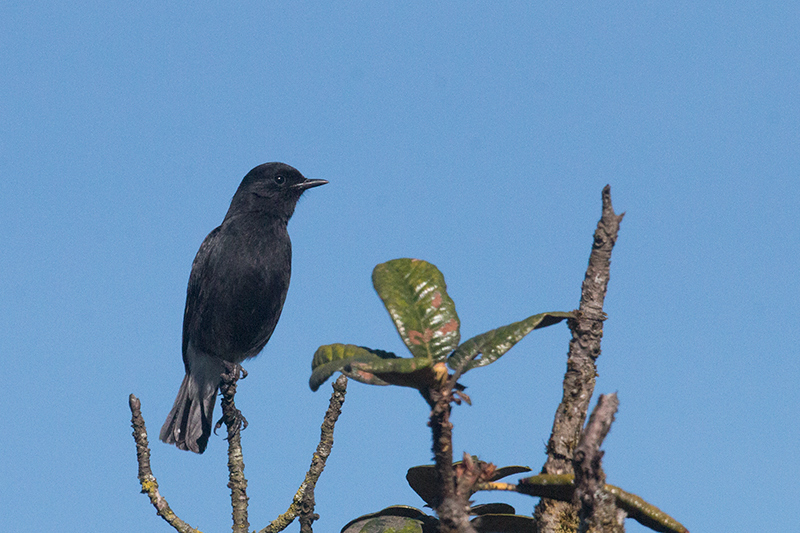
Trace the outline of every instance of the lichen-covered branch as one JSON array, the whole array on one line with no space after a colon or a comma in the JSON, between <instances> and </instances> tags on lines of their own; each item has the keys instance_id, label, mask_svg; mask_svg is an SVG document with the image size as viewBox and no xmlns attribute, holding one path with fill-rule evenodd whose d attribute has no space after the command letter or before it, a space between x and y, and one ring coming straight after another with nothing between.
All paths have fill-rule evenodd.
<instances>
[{"instance_id":1,"label":"lichen-covered branch","mask_svg":"<svg viewBox=\"0 0 800 533\"><path fill-rule=\"evenodd\" d=\"M663 533L689 533L688 529L676 520L662 511L657 507L647 502L637 495L627 492L618 487L606 484L605 489L616 498L616 505L621 509L627 513L628 517L634 519L643 525L655 531Z\"/></svg>"},{"instance_id":2,"label":"lichen-covered branch","mask_svg":"<svg viewBox=\"0 0 800 533\"><path fill-rule=\"evenodd\" d=\"M615 497L605 490L605 477L601 463L603 453L601 446L609 431L619 404L616 394L600 396L597 404L582 435L574 454L573 463L575 474L575 490L572 503L579 509L579 533L624 533L625 512L619 509L615 504Z\"/></svg>"},{"instance_id":3,"label":"lichen-covered branch","mask_svg":"<svg viewBox=\"0 0 800 533\"><path fill-rule=\"evenodd\" d=\"M228 486L231 491L231 498L233 525L233 533L249 533L248 510L248 498L246 494L247 481L244 475L244 465L241 444L241 430L248 424L235 405L236 386L240 376L246 377L246 372L238 365L231 365L223 375L220 387L221 395L222 417L217 426L224 422L227 428L229 481Z\"/></svg>"},{"instance_id":4,"label":"lichen-covered branch","mask_svg":"<svg viewBox=\"0 0 800 533\"><path fill-rule=\"evenodd\" d=\"M147 494L157 513L179 533L200 533L182 520L172 511L166 500L160 493L157 481L151 470L150 461L150 452L145 423L141 413L141 401L131 393L129 397L129 405L132 416L133 435L137 449L138 476L142 489L142 493Z\"/></svg>"},{"instance_id":5,"label":"lichen-covered branch","mask_svg":"<svg viewBox=\"0 0 800 533\"><path fill-rule=\"evenodd\" d=\"M321 428L321 437L309 469L288 510L263 529L258 533L277 533L288 527L296 517L300 516L301 532L311 532L312 524L318 517L314 512L315 503L314 496L315 485L322 473L333 446L334 429L342 408L345 399L347 384L347 378L343 374L333 383L333 392Z\"/></svg>"},{"instance_id":6,"label":"lichen-covered branch","mask_svg":"<svg viewBox=\"0 0 800 533\"><path fill-rule=\"evenodd\" d=\"M477 483L474 488L477 491L510 491L537 497L547 498L567 502L572 502L575 489L573 474L554 475L546 474L541 474L521 479L517 484L498 482L489 482ZM606 484L603 489L616 498L616 506L626 512L628 517L655 531L666 533L689 533L687 529L676 520L640 497L615 486Z\"/></svg>"},{"instance_id":7,"label":"lichen-covered branch","mask_svg":"<svg viewBox=\"0 0 800 533\"><path fill-rule=\"evenodd\" d=\"M571 474L573 453L577 446L594 389L596 373L596 360L599 354L605 316L603 306L609 279L611 254L618 235L619 227L623 215L615 215L611 201L609 185L602 190L602 214L596 229L588 266L582 288L580 304L575 318L569 319L568 324L572 334L568 353L567 368L563 384L563 398L557 409L551 435L547 447L548 457L542 470L543 474ZM543 498L536 508L535 515L540 533L551 533L576 530L578 522L575 508L564 502Z\"/></svg>"}]
</instances>

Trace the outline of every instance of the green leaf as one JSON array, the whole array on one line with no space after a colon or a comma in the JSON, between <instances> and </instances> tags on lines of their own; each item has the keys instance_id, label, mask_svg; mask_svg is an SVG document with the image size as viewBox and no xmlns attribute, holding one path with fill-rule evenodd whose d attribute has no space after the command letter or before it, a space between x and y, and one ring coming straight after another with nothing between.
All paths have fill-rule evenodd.
<instances>
[{"instance_id":1,"label":"green leaf","mask_svg":"<svg viewBox=\"0 0 800 533\"><path fill-rule=\"evenodd\" d=\"M434 465L420 465L409 469L406 476L407 481L412 489L429 505L435 507L439 497L436 471ZM488 481L496 481L510 475L531 471L530 467L522 466L506 466L508 467L497 468L494 473ZM459 465L461 461L452 464ZM473 456L474 461L479 459Z\"/></svg>"},{"instance_id":2,"label":"green leaf","mask_svg":"<svg viewBox=\"0 0 800 533\"><path fill-rule=\"evenodd\" d=\"M637 495L625 491L618 487L606 484L604 487L606 491L615 496L617 505L621 509L625 510L629 517L634 519L652 530L665 533L688 533L688 531L682 524L653 505L647 502Z\"/></svg>"},{"instance_id":3,"label":"green leaf","mask_svg":"<svg viewBox=\"0 0 800 533\"><path fill-rule=\"evenodd\" d=\"M478 533L536 533L536 520L529 516L509 514L484 514L470 521L472 525Z\"/></svg>"},{"instance_id":4,"label":"green leaf","mask_svg":"<svg viewBox=\"0 0 800 533\"><path fill-rule=\"evenodd\" d=\"M428 505L435 506L440 497L435 468L433 465L421 465L408 469L406 477L407 481L410 486L420 497Z\"/></svg>"},{"instance_id":5,"label":"green leaf","mask_svg":"<svg viewBox=\"0 0 800 533\"><path fill-rule=\"evenodd\" d=\"M379 360L397 358L395 354L353 345L336 343L329 345L320 346L315 353L312 362L312 373L309 384L312 390L316 391L334 372L341 371L346 375L358 381L379 385L386 385L388 384L376 378L369 372L346 368L356 362L371 363L377 363Z\"/></svg>"},{"instance_id":6,"label":"green leaf","mask_svg":"<svg viewBox=\"0 0 800 533\"><path fill-rule=\"evenodd\" d=\"M376 266L372 276L374 287L382 300L402 339L415 358L425 358L436 362L443 361L458 346L460 339L460 323L456 312L454 303L447 293L443 275L434 265L421 260L404 258L393 260Z\"/></svg>"},{"instance_id":7,"label":"green leaf","mask_svg":"<svg viewBox=\"0 0 800 533\"><path fill-rule=\"evenodd\" d=\"M335 372L340 371L349 377L367 384L382 385L394 384L416 388L424 388L431 384L436 377L429 360L410 358L400 358L390 352L347 344L332 344L318 347L312 362L312 374L309 381L310 388L315 391Z\"/></svg>"},{"instance_id":8,"label":"green leaf","mask_svg":"<svg viewBox=\"0 0 800 533\"><path fill-rule=\"evenodd\" d=\"M481 366L487 365L495 361L509 350L526 335L532 331L557 323L567 318L574 316L572 312L551 312L534 315L524 320L501 327L476 336L462 343L448 359L447 363L453 370L463 366L462 372Z\"/></svg>"},{"instance_id":9,"label":"green leaf","mask_svg":"<svg viewBox=\"0 0 800 533\"><path fill-rule=\"evenodd\" d=\"M364 519L350 524L341 533L423 533L422 523L417 520L402 517L390 516L381 516L377 517Z\"/></svg>"},{"instance_id":10,"label":"green leaf","mask_svg":"<svg viewBox=\"0 0 800 533\"><path fill-rule=\"evenodd\" d=\"M532 469L526 466L509 466L505 467L497 468L495 472L491 477L490 481L496 481L505 477L512 475L526 472L530 472Z\"/></svg>"},{"instance_id":11,"label":"green leaf","mask_svg":"<svg viewBox=\"0 0 800 533\"><path fill-rule=\"evenodd\" d=\"M351 521L341 529L342 533L419 533L433 530L436 519L413 507L396 505L387 508L375 513L364 515Z\"/></svg>"},{"instance_id":12,"label":"green leaf","mask_svg":"<svg viewBox=\"0 0 800 533\"><path fill-rule=\"evenodd\" d=\"M513 506L503 503L491 503L487 504L480 504L472 506L469 511L471 515L478 516L488 514L497 514L514 515L516 512Z\"/></svg>"}]
</instances>

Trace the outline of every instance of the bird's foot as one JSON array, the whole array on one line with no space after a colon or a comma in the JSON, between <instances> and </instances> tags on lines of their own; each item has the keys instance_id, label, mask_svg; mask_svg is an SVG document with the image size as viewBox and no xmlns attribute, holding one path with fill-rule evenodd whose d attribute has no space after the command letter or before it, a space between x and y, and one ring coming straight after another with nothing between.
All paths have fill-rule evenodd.
<instances>
[{"instance_id":1,"label":"bird's foot","mask_svg":"<svg viewBox=\"0 0 800 533\"><path fill-rule=\"evenodd\" d=\"M229 432L229 437L240 433L240 431L246 428L248 424L246 419L239 409L235 407L234 398L236 391L236 387L238 380L247 377L247 373L239 364L224 361L225 369L221 376L220 390L222 394L222 416L216 423L214 429L214 434L224 424L228 426Z\"/></svg>"},{"instance_id":2,"label":"bird's foot","mask_svg":"<svg viewBox=\"0 0 800 533\"><path fill-rule=\"evenodd\" d=\"M239 409L234 408L235 412L230 421L233 428L228 432L232 431L231 435L238 434L248 426L248 422ZM216 423L214 427L214 433L216 434L217 430L221 428L223 424L228 425L228 418L224 414Z\"/></svg>"},{"instance_id":3,"label":"bird's foot","mask_svg":"<svg viewBox=\"0 0 800 533\"><path fill-rule=\"evenodd\" d=\"M228 361L222 361L225 368L221 375L221 382L223 386L227 384L234 387L234 395L235 393L235 386L239 379L245 379L248 375L247 371L239 364Z\"/></svg>"}]
</instances>

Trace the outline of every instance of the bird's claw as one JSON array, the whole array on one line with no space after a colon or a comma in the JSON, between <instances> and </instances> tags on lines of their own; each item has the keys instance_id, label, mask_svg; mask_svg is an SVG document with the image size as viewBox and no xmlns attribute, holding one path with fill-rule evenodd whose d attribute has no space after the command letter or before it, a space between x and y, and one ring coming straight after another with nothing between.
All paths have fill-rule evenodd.
<instances>
[{"instance_id":1,"label":"bird's claw","mask_svg":"<svg viewBox=\"0 0 800 533\"><path fill-rule=\"evenodd\" d=\"M238 380L247 377L247 373L239 364L226 361L224 361L225 370L221 374L220 390L223 396L222 403L223 415L216 423L214 427L214 433L225 424L229 427L229 436L238 434L247 427L248 423L246 419L239 409L234 406L234 397Z\"/></svg>"},{"instance_id":2,"label":"bird's claw","mask_svg":"<svg viewBox=\"0 0 800 533\"><path fill-rule=\"evenodd\" d=\"M238 434L248 426L248 422L244 416L238 408L235 408L235 412L232 420L230 420L233 434ZM221 428L223 424L227 424L229 422L224 414L216 423L214 427L214 434L217 435L217 430Z\"/></svg>"},{"instance_id":3,"label":"bird's claw","mask_svg":"<svg viewBox=\"0 0 800 533\"><path fill-rule=\"evenodd\" d=\"M221 388L226 385L229 387L233 386L235 391L235 386L239 379L245 379L248 375L247 371L239 364L228 361L223 361L224 370L221 374Z\"/></svg>"}]
</instances>

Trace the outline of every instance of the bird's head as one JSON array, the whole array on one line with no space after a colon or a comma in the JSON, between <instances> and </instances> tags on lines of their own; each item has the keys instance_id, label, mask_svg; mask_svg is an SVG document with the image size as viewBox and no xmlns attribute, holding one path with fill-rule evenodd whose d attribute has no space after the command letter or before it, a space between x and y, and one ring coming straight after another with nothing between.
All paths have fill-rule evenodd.
<instances>
[{"instance_id":1,"label":"bird's head","mask_svg":"<svg viewBox=\"0 0 800 533\"><path fill-rule=\"evenodd\" d=\"M255 212L274 216L288 220L293 213L297 202L304 191L310 188L326 184L327 180L317 179L307 179L296 169L283 163L274 162L260 165L252 169L243 179L233 198L226 218L241 214Z\"/></svg>"}]
</instances>

